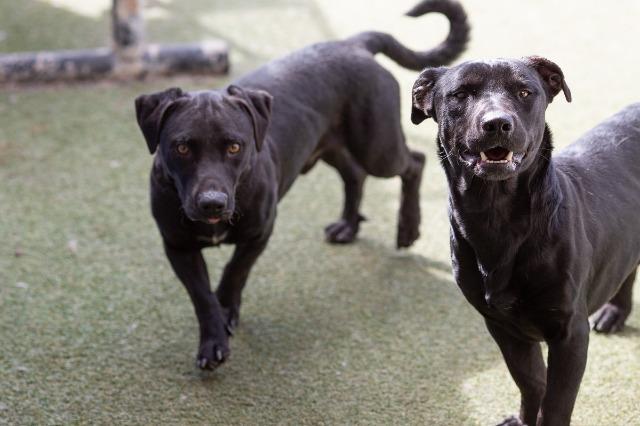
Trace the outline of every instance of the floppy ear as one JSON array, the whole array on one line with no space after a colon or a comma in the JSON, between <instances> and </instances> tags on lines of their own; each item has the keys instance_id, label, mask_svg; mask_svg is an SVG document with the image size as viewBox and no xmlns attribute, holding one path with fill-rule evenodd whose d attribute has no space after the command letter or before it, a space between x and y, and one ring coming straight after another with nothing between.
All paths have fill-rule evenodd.
<instances>
[{"instance_id":1,"label":"floppy ear","mask_svg":"<svg viewBox=\"0 0 640 426\"><path fill-rule=\"evenodd\" d=\"M537 71L544 83L549 99L549 103L551 103L554 97L562 90L567 101L567 102L571 102L572 98L570 90L565 81L563 73L560 67L553 62L545 58L538 56L530 56L524 58L524 62L530 67Z\"/></svg>"},{"instance_id":2,"label":"floppy ear","mask_svg":"<svg viewBox=\"0 0 640 426\"><path fill-rule=\"evenodd\" d=\"M142 95L136 98L135 102L137 122L146 140L149 151L152 155L156 151L159 141L160 131L168 109L176 99L187 95L179 88L171 88L164 91L146 95Z\"/></svg>"},{"instance_id":3,"label":"floppy ear","mask_svg":"<svg viewBox=\"0 0 640 426\"><path fill-rule=\"evenodd\" d=\"M267 131L270 120L272 102L273 98L268 92L262 90L244 89L234 85L228 87L227 91L249 114L252 120L254 136L257 150L261 150Z\"/></svg>"},{"instance_id":4,"label":"floppy ear","mask_svg":"<svg viewBox=\"0 0 640 426\"><path fill-rule=\"evenodd\" d=\"M412 101L411 122L417 125L428 118L432 116L437 123L433 101L435 92L434 88L438 78L448 69L444 67L428 68L422 71L413 86L412 93Z\"/></svg>"}]
</instances>

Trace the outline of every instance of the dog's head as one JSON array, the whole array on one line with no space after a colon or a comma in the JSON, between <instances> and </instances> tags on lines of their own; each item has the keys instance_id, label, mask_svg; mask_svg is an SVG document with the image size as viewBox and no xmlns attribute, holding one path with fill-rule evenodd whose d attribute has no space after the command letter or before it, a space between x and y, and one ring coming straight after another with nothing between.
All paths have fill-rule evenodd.
<instances>
[{"instance_id":1,"label":"dog's head","mask_svg":"<svg viewBox=\"0 0 640 426\"><path fill-rule=\"evenodd\" d=\"M184 211L191 220L212 223L230 219L234 211L236 188L242 175L248 171L257 152L262 149L270 117L272 97L264 91L244 89L231 85L226 91L209 91L186 93L177 87L153 94L139 96L135 101L137 120L147 143L150 153L157 155L167 173L173 181L180 197Z\"/></svg>"},{"instance_id":2,"label":"dog's head","mask_svg":"<svg viewBox=\"0 0 640 426\"><path fill-rule=\"evenodd\" d=\"M413 86L412 107L412 122L417 124L432 116L439 126L438 135L445 160L457 169L461 167L484 179L491 180L504 180L513 177L530 166L539 152L545 129L545 109L562 89L567 100L571 102L571 95L561 70L556 64L544 58L534 56L516 60L471 61L451 68L442 67L425 69Z\"/></svg>"}]
</instances>

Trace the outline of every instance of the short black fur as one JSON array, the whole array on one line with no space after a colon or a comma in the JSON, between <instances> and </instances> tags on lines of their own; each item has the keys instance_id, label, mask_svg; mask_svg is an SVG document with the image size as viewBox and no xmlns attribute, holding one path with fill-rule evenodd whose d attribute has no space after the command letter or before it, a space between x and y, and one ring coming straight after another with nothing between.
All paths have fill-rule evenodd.
<instances>
[{"instance_id":1,"label":"short black fur","mask_svg":"<svg viewBox=\"0 0 640 426\"><path fill-rule=\"evenodd\" d=\"M561 90L569 101L571 96L560 67L540 56L521 59L467 62L452 68L426 69L414 85L412 120L417 123L430 116L438 121L438 146L449 187L449 213L451 228L451 249L454 277L466 298L484 317L488 330L500 348L510 372L521 392L520 415L505 420L502 425L569 425L573 408L586 363L589 337L589 314L596 331L608 333L621 330L631 310L633 285L640 254L640 104L631 105L589 132L576 142L552 156L552 137L544 118L546 107ZM548 371L541 353L540 340L548 344Z\"/></svg>"}]
</instances>

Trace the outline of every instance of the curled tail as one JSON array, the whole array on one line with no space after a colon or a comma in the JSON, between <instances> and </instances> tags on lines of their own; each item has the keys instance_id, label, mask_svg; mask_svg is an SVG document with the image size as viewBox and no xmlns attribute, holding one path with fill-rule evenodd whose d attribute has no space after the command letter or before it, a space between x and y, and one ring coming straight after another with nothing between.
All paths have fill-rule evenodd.
<instances>
[{"instance_id":1,"label":"curled tail","mask_svg":"<svg viewBox=\"0 0 640 426\"><path fill-rule=\"evenodd\" d=\"M467 14L459 3L454 0L425 0L412 8L406 15L416 17L432 12L438 12L443 14L448 18L450 25L450 30L446 39L436 47L426 51L417 52L405 47L392 36L381 32L363 32L351 38L373 54L382 53L390 58L403 67L418 71L426 67L445 65L451 62L464 51L469 38L470 27L467 22Z\"/></svg>"}]
</instances>

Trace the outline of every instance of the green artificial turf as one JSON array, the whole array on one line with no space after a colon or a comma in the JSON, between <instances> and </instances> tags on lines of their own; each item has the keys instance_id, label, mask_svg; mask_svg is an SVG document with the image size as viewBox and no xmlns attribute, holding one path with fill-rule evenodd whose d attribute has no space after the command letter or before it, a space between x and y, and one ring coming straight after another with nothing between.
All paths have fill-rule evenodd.
<instances>
[{"instance_id":1,"label":"green artificial turf","mask_svg":"<svg viewBox=\"0 0 640 426\"><path fill-rule=\"evenodd\" d=\"M343 198L338 176L323 164L299 180L279 207L277 225L269 246L254 269L245 293L241 324L232 342L230 362L211 374L193 368L198 329L188 296L170 270L148 209L148 171L151 160L133 117L133 98L138 94L177 85L190 89L222 86L229 79L199 78L0 89L0 424L376 424L489 425L518 410L518 393L478 314L467 304L450 277L445 181L434 152L435 123L414 127L409 123L409 92L416 75L381 58L400 80L404 98L403 120L410 145L427 153L430 159L422 188L423 236L408 252L394 249L399 180L367 180L363 212L368 218L355 245L334 247L323 242L322 227L338 216ZM637 2L473 0L465 2L473 26L472 41L465 58L542 54L562 65L575 99L571 106L559 98L549 108L548 119L560 147L628 103L640 100L638 47L640 7ZM269 59L314 41L342 37L367 29L390 31L413 48L433 46L447 29L444 19L436 16L412 20L400 16L413 2L315 0L238 1L148 0L148 37L155 41L191 41L224 36L232 46L232 78ZM629 318L627 331L612 337L592 335L587 369L574 414L575 425L640 425L640 315L638 310ZM90 47L108 44L108 1L0 1L0 52ZM231 249L210 249L206 255L214 283ZM67 6L74 3L83 5L81 12Z\"/></svg>"}]
</instances>

